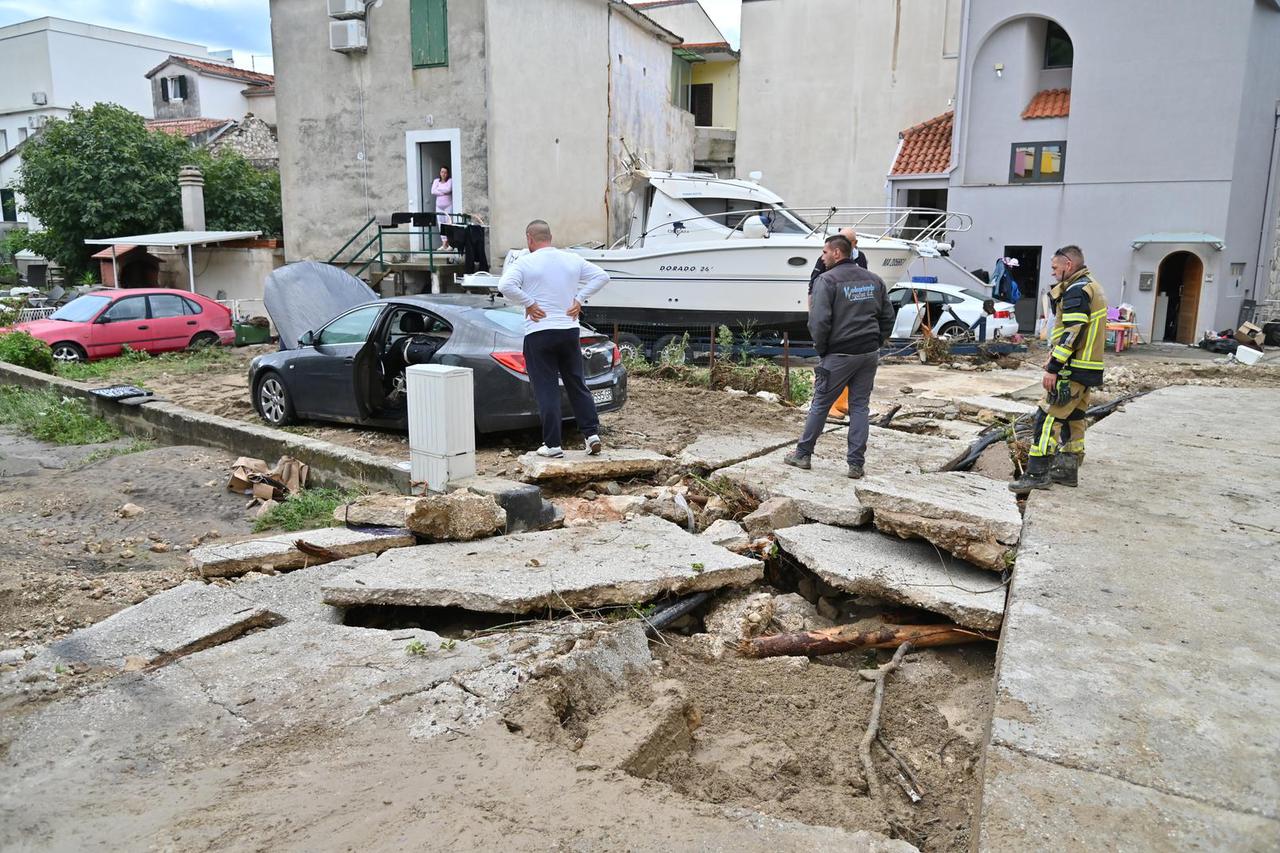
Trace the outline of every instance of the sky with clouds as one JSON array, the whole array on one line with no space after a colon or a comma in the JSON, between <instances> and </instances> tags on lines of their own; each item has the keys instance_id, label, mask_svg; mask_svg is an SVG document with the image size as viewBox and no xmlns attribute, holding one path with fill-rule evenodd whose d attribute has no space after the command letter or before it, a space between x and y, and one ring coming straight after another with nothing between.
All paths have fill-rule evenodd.
<instances>
[{"instance_id":1,"label":"sky with clouds","mask_svg":"<svg viewBox=\"0 0 1280 853\"><path fill-rule=\"evenodd\" d=\"M198 43L215 49L230 48L252 54L269 54L271 50L268 0L0 0L0 26L39 17L51 16ZM740 0L699 0L733 46L737 47L739 34Z\"/></svg>"}]
</instances>

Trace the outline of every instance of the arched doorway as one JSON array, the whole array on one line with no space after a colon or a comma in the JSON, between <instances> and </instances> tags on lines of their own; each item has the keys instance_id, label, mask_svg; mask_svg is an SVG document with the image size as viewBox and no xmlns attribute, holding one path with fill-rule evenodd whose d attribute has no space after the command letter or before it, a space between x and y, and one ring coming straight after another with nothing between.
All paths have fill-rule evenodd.
<instances>
[{"instance_id":1,"label":"arched doorway","mask_svg":"<svg viewBox=\"0 0 1280 853\"><path fill-rule=\"evenodd\" d=\"M1203 275L1203 263L1197 255L1188 251L1176 251L1167 256L1159 263L1151 339L1155 342L1176 342L1186 344L1195 344L1198 311Z\"/></svg>"}]
</instances>

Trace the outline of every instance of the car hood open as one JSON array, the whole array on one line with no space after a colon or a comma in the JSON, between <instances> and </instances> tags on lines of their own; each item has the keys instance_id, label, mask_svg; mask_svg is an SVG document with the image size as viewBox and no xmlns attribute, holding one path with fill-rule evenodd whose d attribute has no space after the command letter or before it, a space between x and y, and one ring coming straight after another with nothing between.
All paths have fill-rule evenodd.
<instances>
[{"instance_id":1,"label":"car hood open","mask_svg":"<svg viewBox=\"0 0 1280 853\"><path fill-rule=\"evenodd\" d=\"M263 298L267 312L278 331L282 350L298 348L298 339L308 331L315 331L338 315L354 307L377 300L378 296L362 281L331 265L313 261L302 261L278 268L267 277Z\"/></svg>"}]
</instances>

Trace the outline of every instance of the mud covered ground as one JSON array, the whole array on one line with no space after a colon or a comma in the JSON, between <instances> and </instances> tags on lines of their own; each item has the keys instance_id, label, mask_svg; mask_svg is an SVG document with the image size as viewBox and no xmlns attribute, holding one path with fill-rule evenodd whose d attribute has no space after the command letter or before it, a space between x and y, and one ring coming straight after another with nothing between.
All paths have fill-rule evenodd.
<instances>
[{"instance_id":1,"label":"mud covered ground","mask_svg":"<svg viewBox=\"0 0 1280 853\"><path fill-rule=\"evenodd\" d=\"M0 649L46 643L183 581L188 575L185 552L202 541L250 532L254 518L244 498L225 491L231 455L198 447L159 447L103 458L106 454L130 449L129 438L101 446L59 447L0 430L0 516L5 519L6 535L0 538ZM127 502L143 509L140 515L126 518L119 511Z\"/></svg>"}]
</instances>

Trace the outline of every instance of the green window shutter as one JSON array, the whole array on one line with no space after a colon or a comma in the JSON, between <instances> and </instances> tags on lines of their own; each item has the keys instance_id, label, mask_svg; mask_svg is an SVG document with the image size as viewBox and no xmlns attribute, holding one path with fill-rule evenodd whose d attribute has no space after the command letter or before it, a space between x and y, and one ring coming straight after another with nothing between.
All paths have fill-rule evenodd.
<instances>
[{"instance_id":1,"label":"green window shutter","mask_svg":"<svg viewBox=\"0 0 1280 853\"><path fill-rule=\"evenodd\" d=\"M411 34L411 44L413 67L448 66L448 54L447 0L410 0Z\"/></svg>"}]
</instances>

